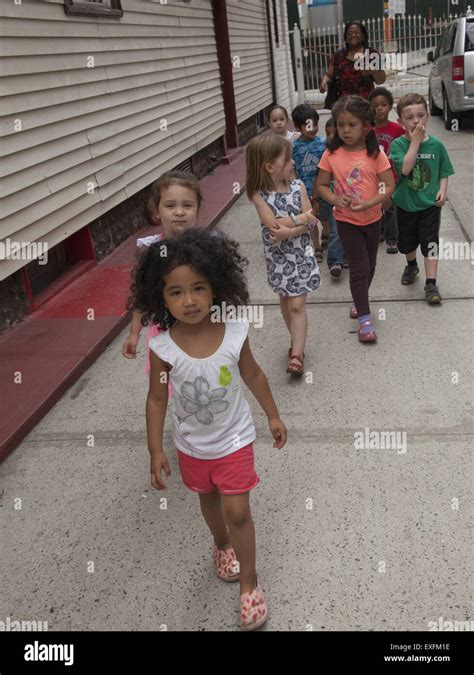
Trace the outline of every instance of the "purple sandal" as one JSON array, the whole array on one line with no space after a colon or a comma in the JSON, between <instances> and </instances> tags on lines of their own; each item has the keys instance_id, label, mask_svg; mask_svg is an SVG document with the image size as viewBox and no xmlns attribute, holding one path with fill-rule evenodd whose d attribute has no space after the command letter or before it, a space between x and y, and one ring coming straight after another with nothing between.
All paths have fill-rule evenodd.
<instances>
[{"instance_id":1,"label":"purple sandal","mask_svg":"<svg viewBox=\"0 0 474 675\"><path fill-rule=\"evenodd\" d=\"M356 319L358 318L358 314L356 306L353 304L352 303L350 310L350 318L352 319Z\"/></svg>"},{"instance_id":2,"label":"purple sandal","mask_svg":"<svg viewBox=\"0 0 474 675\"><path fill-rule=\"evenodd\" d=\"M377 341L377 336L374 330L373 325L373 320L367 320L363 321L359 328L358 337L360 342L369 343ZM372 326L372 330L366 332L362 332L360 330L368 326Z\"/></svg>"}]
</instances>

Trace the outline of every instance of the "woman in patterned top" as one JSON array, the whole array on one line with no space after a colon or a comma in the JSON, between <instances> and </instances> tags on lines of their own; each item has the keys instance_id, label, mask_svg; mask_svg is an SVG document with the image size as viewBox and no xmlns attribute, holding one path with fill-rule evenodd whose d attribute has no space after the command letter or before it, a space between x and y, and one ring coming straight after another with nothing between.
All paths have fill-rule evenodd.
<instances>
[{"instance_id":1,"label":"woman in patterned top","mask_svg":"<svg viewBox=\"0 0 474 675\"><path fill-rule=\"evenodd\" d=\"M374 87L374 82L379 85L385 82L386 76L384 69L376 69L382 65L380 53L368 46L368 35L365 27L360 21L352 21L346 25L344 33L345 47L335 52L332 56L330 65L321 83L320 90L324 94L327 90L328 83L337 77L338 93L338 98L350 95L357 95L367 99ZM369 70L360 67L369 65Z\"/></svg>"}]
</instances>

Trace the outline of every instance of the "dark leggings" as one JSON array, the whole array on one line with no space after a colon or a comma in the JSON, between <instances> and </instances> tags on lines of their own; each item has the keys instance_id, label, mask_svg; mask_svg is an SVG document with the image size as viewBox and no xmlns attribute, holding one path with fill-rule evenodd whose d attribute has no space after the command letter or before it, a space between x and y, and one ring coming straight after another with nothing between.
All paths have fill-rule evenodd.
<instances>
[{"instance_id":1,"label":"dark leggings","mask_svg":"<svg viewBox=\"0 0 474 675\"><path fill-rule=\"evenodd\" d=\"M337 220L337 227L338 233L348 261L350 276L350 289L359 317L370 314L368 291L375 272L377 254L379 243L381 221L379 220L368 225L360 226L344 221Z\"/></svg>"}]
</instances>

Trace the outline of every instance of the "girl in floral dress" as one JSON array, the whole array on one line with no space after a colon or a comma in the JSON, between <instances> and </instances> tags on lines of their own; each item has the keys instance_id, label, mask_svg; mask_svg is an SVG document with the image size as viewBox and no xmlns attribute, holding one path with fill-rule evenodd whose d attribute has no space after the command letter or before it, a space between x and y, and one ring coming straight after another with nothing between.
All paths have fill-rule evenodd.
<instances>
[{"instance_id":1,"label":"girl in floral dress","mask_svg":"<svg viewBox=\"0 0 474 675\"><path fill-rule=\"evenodd\" d=\"M317 289L320 284L320 273L313 246L310 232L319 222L312 212L306 189L301 180L292 178L294 163L291 157L291 143L275 134L258 137L252 140L247 149L247 171L246 188L247 194L255 206L261 221L263 243L269 284L279 296L282 315L291 337L287 372L297 375L304 374L304 350L307 333L306 299L308 293Z\"/></svg>"}]
</instances>

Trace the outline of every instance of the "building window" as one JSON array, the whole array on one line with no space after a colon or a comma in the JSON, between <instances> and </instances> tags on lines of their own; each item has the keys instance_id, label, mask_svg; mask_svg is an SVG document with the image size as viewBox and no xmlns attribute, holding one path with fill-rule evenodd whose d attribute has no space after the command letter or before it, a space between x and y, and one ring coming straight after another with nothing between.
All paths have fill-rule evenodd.
<instances>
[{"instance_id":1,"label":"building window","mask_svg":"<svg viewBox=\"0 0 474 675\"><path fill-rule=\"evenodd\" d=\"M64 8L67 15L97 15L114 18L123 16L123 11L121 7L121 0L64 0Z\"/></svg>"}]
</instances>

